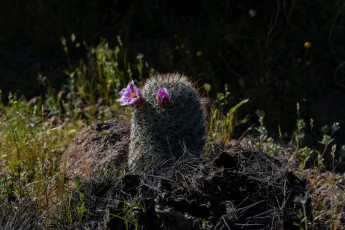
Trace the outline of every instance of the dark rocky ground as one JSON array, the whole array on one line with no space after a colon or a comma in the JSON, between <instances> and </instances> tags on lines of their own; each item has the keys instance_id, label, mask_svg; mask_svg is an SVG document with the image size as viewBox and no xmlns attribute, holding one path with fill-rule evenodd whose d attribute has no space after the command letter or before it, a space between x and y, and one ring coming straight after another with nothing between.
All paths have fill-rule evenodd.
<instances>
[{"instance_id":1,"label":"dark rocky ground","mask_svg":"<svg viewBox=\"0 0 345 230\"><path fill-rule=\"evenodd\" d=\"M54 191L51 195L49 203L50 208L43 213L37 212L38 206L36 201L25 195L24 187L22 193L7 197L1 210L0 226L4 229L54 229L58 228L71 229L266 229L301 229L293 223L304 224L299 216L305 206L307 219L317 229L329 229L334 218L340 219L340 223L345 223L344 201L345 176L340 173L321 172L316 178L312 169L299 171L299 157L291 154L274 157L263 152L252 150L248 143L254 139L246 137L239 142L233 139L230 145L217 144L214 149L200 158L196 158L186 153L177 161L167 167L153 166L147 167L139 174L121 165L126 163L125 153L129 143L129 124L113 120L95 124L80 132L63 156L71 161L65 171L66 189L70 190L71 198L59 197L56 181L52 181L50 191ZM77 191L75 184L70 181L79 178L83 183ZM112 158L103 158L112 149L116 149ZM85 209L82 216L78 215L78 210L83 204ZM336 229L345 229L345 224L340 224ZM302 180L296 173L305 173ZM92 170L100 167L106 170ZM76 149L76 143L80 143Z\"/></svg>"},{"instance_id":2,"label":"dark rocky ground","mask_svg":"<svg viewBox=\"0 0 345 230\"><path fill-rule=\"evenodd\" d=\"M83 226L102 229L125 229L125 222L115 216L126 216L137 220L137 224L144 229L212 229L275 229L300 229L292 224L301 222L297 217L305 202L308 221L313 222L311 214L313 211L315 220L313 224L318 229L327 229L336 211L340 221L345 220L344 207L340 205L333 209L335 200L341 204L345 201L343 196L345 185L344 175L340 172L333 174L328 171L322 172L315 178L320 182L314 183L315 177L313 170L309 169L305 170L306 175L303 180L294 173L299 173L299 157L293 154L283 154L278 158L270 156L265 153L251 150L249 142L255 140L249 137L245 137L240 142L233 140L229 146L219 143L214 146L215 150L200 159L193 158L187 154L169 168L151 167L146 169L139 175L125 169L120 168L119 164L105 174L95 175L91 180L86 178L81 190L86 195L85 206L89 210L104 210L96 213L92 211L83 219ZM107 145L107 137L119 133L115 127L121 127L122 132L126 134L125 127L116 121L106 121L92 126L98 128L97 132L92 132L88 131L90 136L97 137L98 133L108 133L103 140L85 137L83 141L89 140L89 145L98 148L96 144ZM73 205L79 206L77 193ZM129 221L130 228L134 228L133 222ZM144 203L146 208L137 208ZM316 219L315 211L319 211L319 215ZM106 218L109 213L116 215ZM88 133L83 131L76 136ZM122 145L127 145L126 141L122 141ZM337 229L341 229L345 226L341 225ZM120 169L123 174L118 174Z\"/></svg>"},{"instance_id":3,"label":"dark rocky ground","mask_svg":"<svg viewBox=\"0 0 345 230\"><path fill-rule=\"evenodd\" d=\"M287 164L281 163L285 160L270 156L265 153L242 148L238 143L226 152L219 149L198 159L187 153L176 162L166 167L154 166L148 167L139 174L134 174L132 170L120 167L119 161L126 163L126 159L115 153L113 160L109 159L108 164L114 161L111 168L98 174L88 169L85 175L79 175L87 166L92 165L96 168L101 165L104 169L104 161L102 157L109 147L115 144L117 149L128 146L129 139L124 138L128 135L129 127L117 121L109 121L96 124L80 132L63 156L68 158L70 163L65 172L67 178L73 176L72 171L77 173L84 183L78 192L74 192L71 205L73 224L63 221L61 215L66 212L63 206L56 206L56 213L49 218L61 220L56 224L70 228L78 228L79 224L85 229L135 229L136 225L143 229L283 229L299 229L292 224L300 221L297 217L304 201L308 217L311 222L311 201L306 187L306 183L288 169ZM86 210L80 223L76 210L81 204L79 193L85 194L83 200ZM76 151L75 145L82 142ZM70 158L77 153L78 157Z\"/></svg>"},{"instance_id":4,"label":"dark rocky ground","mask_svg":"<svg viewBox=\"0 0 345 230\"><path fill-rule=\"evenodd\" d=\"M305 199L306 207L309 219L311 210L310 201L306 194L305 183L283 166L279 160L260 152L248 151L238 151L234 152L223 152L216 156L199 159L193 159L186 155L173 165L164 173L161 168L151 169L139 175L134 175L129 172L116 177L102 175L86 182L82 187L80 191L85 194L85 206L88 212L83 219L82 224L85 228L100 229L126 229L125 221L115 216L125 216L129 214L128 219L136 218L142 229L260 229L298 229L292 223L299 222L297 215L302 206L298 199ZM130 205L145 204L145 210L137 208L134 212L135 207ZM77 193L72 205L79 205ZM133 220L129 222L130 229L134 229ZM109 213L116 215L107 219Z\"/></svg>"}]
</instances>

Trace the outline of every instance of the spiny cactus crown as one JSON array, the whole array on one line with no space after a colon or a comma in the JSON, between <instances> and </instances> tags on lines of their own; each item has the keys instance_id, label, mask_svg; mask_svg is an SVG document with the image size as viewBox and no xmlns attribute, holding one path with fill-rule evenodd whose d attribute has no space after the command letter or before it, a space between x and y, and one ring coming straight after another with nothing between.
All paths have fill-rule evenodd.
<instances>
[{"instance_id":1,"label":"spiny cactus crown","mask_svg":"<svg viewBox=\"0 0 345 230\"><path fill-rule=\"evenodd\" d=\"M156 75L147 80L141 92L143 101L140 105L136 105L132 117L130 153L129 154L129 166L139 166L146 167L160 162L160 164L171 162L177 159L186 152L196 155L200 155L203 149L205 142L205 128L206 128L203 109L195 89L185 76L177 74L167 74L163 75ZM168 106L161 107L157 102L156 93L163 88L168 91L170 95L170 100Z\"/></svg>"}]
</instances>

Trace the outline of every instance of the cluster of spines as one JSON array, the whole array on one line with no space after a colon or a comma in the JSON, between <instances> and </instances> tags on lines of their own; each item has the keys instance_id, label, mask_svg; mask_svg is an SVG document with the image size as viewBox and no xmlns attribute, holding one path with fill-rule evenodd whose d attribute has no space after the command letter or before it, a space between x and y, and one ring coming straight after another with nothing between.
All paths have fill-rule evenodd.
<instances>
[{"instance_id":1,"label":"cluster of spines","mask_svg":"<svg viewBox=\"0 0 345 230\"><path fill-rule=\"evenodd\" d=\"M136 168L141 168L151 166L168 165L186 153L196 155L201 155L205 142L205 131L206 127L203 108L201 104L196 90L190 81L185 76L178 74L166 74L164 75L156 75L147 80L141 91L143 101L140 105L136 105L133 114L131 124L131 140L129 158L129 166L136 166ZM168 106L164 108L160 107L157 103L156 97L157 91L164 87L170 94L170 102Z\"/></svg>"}]
</instances>

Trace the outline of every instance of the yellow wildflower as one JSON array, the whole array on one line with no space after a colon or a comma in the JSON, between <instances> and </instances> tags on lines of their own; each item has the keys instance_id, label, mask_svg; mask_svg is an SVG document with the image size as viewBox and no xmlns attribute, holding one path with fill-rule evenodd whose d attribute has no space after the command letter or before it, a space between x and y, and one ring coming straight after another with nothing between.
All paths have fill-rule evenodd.
<instances>
[{"instance_id":1,"label":"yellow wildflower","mask_svg":"<svg viewBox=\"0 0 345 230\"><path fill-rule=\"evenodd\" d=\"M180 47L182 49L184 49L184 44L181 44Z\"/></svg>"},{"instance_id":2,"label":"yellow wildflower","mask_svg":"<svg viewBox=\"0 0 345 230\"><path fill-rule=\"evenodd\" d=\"M2 90L0 90L0 94L2 94Z\"/></svg>"},{"instance_id":3,"label":"yellow wildflower","mask_svg":"<svg viewBox=\"0 0 345 230\"><path fill-rule=\"evenodd\" d=\"M201 55L202 57L202 52L201 51L197 51L196 54L196 56L200 57Z\"/></svg>"},{"instance_id":4,"label":"yellow wildflower","mask_svg":"<svg viewBox=\"0 0 345 230\"><path fill-rule=\"evenodd\" d=\"M13 103L15 106L18 102L19 101L13 101Z\"/></svg>"},{"instance_id":5,"label":"yellow wildflower","mask_svg":"<svg viewBox=\"0 0 345 230\"><path fill-rule=\"evenodd\" d=\"M304 47L308 49L309 47L310 49L311 43L309 42L305 42L304 45Z\"/></svg>"},{"instance_id":6,"label":"yellow wildflower","mask_svg":"<svg viewBox=\"0 0 345 230\"><path fill-rule=\"evenodd\" d=\"M175 49L178 50L181 48L179 46L175 46Z\"/></svg>"},{"instance_id":7,"label":"yellow wildflower","mask_svg":"<svg viewBox=\"0 0 345 230\"><path fill-rule=\"evenodd\" d=\"M190 50L187 50L186 53L187 54L189 55L190 54Z\"/></svg>"}]
</instances>

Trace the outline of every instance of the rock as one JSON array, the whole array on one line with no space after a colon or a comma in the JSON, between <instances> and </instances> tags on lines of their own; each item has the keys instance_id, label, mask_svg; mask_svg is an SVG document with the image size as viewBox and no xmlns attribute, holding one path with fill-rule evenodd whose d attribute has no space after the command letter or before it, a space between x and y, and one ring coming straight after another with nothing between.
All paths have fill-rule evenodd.
<instances>
[{"instance_id":1,"label":"rock","mask_svg":"<svg viewBox=\"0 0 345 230\"><path fill-rule=\"evenodd\" d=\"M112 163L116 166L120 166L127 161L128 150L130 141L130 125L127 123L114 120L108 120L110 121L101 122L93 125L79 132L76 136L63 155L60 164L63 168L64 175L69 179L73 179L77 178L82 179L86 179L96 174L100 170L102 170Z\"/></svg>"}]
</instances>

